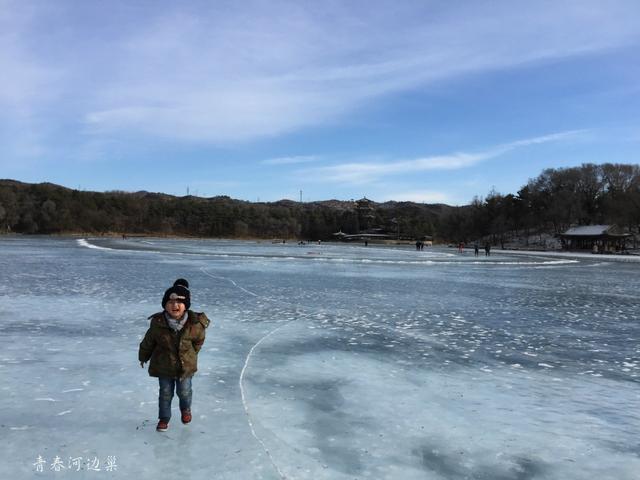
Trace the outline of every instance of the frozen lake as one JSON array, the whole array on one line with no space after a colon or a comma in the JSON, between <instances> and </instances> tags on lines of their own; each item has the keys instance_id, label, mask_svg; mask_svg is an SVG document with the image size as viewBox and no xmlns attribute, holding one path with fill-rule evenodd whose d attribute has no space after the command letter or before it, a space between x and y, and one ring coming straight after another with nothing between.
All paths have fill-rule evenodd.
<instances>
[{"instance_id":1,"label":"frozen lake","mask_svg":"<svg viewBox=\"0 0 640 480\"><path fill-rule=\"evenodd\" d=\"M341 245L305 245L201 240L25 238L0 236L0 379L0 437L0 478L113 478L158 479L187 474L191 479L488 479L640 479L640 262L597 256L565 257L492 251L490 258L446 249ZM193 424L181 425L175 398L173 418L167 433L157 433L157 381L138 366L137 347L148 326L147 316L159 310L163 291L179 276L191 283L192 309L206 312L211 321L194 380Z\"/></svg>"}]
</instances>

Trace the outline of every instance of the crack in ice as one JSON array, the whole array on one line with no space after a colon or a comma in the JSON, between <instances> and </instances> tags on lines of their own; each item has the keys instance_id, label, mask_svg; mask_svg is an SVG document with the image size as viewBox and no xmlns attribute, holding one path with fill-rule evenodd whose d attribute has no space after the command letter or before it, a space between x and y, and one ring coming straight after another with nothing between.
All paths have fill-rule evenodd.
<instances>
[{"instance_id":1,"label":"crack in ice","mask_svg":"<svg viewBox=\"0 0 640 480\"><path fill-rule=\"evenodd\" d=\"M277 327L269 332L261 338L252 346L247 355L238 380L241 395L241 399L249 427L253 437L258 441L268 458L273 467L282 480L288 477L284 474L275 461L268 447L256 431L253 424L252 417L246 397L244 386L244 377L252 355L257 347L264 341L276 332L290 323L295 320L290 321ZM203 267L201 270L204 274L212 278L216 278L228 281L237 288L244 292L257 298L264 298L268 300L275 301L266 297L260 297L259 295L244 288L231 279L224 277L211 274Z\"/></svg>"}]
</instances>

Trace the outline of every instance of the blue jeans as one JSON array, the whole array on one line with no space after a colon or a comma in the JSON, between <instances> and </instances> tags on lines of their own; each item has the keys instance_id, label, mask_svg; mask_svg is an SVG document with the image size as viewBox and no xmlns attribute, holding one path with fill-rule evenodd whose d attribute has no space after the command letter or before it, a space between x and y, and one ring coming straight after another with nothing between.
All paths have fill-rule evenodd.
<instances>
[{"instance_id":1,"label":"blue jeans","mask_svg":"<svg viewBox=\"0 0 640 480\"><path fill-rule=\"evenodd\" d=\"M180 411L191 408L192 394L192 389L191 385L192 377L188 377L181 380L168 377L159 377L159 418L168 421L171 417L171 405L174 394L174 388L179 398Z\"/></svg>"}]
</instances>

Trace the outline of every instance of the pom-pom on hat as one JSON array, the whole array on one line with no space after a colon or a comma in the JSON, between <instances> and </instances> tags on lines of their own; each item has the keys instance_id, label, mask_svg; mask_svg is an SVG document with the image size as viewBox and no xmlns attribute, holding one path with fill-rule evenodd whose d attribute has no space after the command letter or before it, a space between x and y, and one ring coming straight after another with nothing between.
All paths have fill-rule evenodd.
<instances>
[{"instance_id":1,"label":"pom-pom on hat","mask_svg":"<svg viewBox=\"0 0 640 480\"><path fill-rule=\"evenodd\" d=\"M189 283L186 279L182 278L178 278L174 283L173 286L177 286L179 285L183 286L188 289L189 287Z\"/></svg>"},{"instance_id":2,"label":"pom-pom on hat","mask_svg":"<svg viewBox=\"0 0 640 480\"><path fill-rule=\"evenodd\" d=\"M162 301L163 310L169 300L177 300L183 302L187 311L190 307L190 292L188 288L181 284L176 284L165 291Z\"/></svg>"}]
</instances>

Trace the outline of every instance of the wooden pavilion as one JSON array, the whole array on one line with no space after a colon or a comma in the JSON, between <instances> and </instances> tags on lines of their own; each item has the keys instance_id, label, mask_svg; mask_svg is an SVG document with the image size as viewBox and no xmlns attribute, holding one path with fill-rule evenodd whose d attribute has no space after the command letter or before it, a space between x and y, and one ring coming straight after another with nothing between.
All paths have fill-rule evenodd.
<instances>
[{"instance_id":1,"label":"wooden pavilion","mask_svg":"<svg viewBox=\"0 0 640 480\"><path fill-rule=\"evenodd\" d=\"M564 233L559 235L563 250L587 250L596 253L618 253L626 251L626 242L633 234L624 232L615 225L591 225L570 228Z\"/></svg>"}]
</instances>

